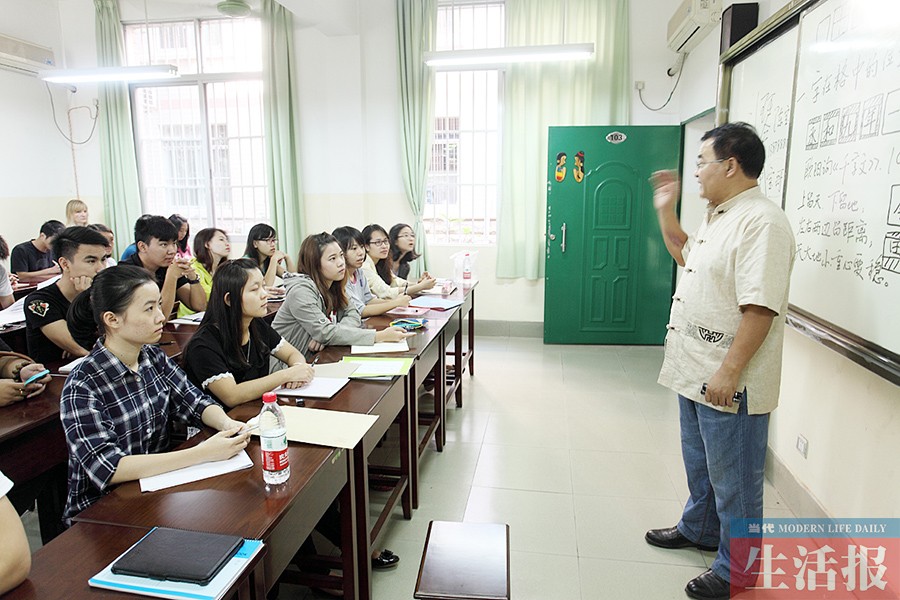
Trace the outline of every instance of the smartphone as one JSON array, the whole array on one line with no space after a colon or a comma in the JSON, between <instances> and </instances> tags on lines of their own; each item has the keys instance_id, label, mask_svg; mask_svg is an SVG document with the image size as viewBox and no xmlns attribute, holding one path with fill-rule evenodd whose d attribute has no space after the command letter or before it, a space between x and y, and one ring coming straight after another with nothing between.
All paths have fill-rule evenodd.
<instances>
[{"instance_id":1,"label":"smartphone","mask_svg":"<svg viewBox=\"0 0 900 600\"><path fill-rule=\"evenodd\" d=\"M44 369L28 378L27 380L23 382L23 385L27 385L39 380L50 374L50 372L48 369Z\"/></svg>"}]
</instances>

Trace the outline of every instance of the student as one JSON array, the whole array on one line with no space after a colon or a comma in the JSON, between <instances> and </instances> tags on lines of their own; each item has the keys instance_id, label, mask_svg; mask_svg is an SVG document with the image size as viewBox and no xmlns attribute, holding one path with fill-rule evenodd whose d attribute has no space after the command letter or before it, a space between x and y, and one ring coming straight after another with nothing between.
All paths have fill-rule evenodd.
<instances>
[{"instance_id":1,"label":"student","mask_svg":"<svg viewBox=\"0 0 900 600\"><path fill-rule=\"evenodd\" d=\"M277 239L275 229L265 223L261 223L253 226L248 234L247 243L244 256L253 259L264 275L265 286L270 287L274 285L276 276L283 277L285 272L291 272L295 271L292 261L284 252L277 250Z\"/></svg>"},{"instance_id":2,"label":"student","mask_svg":"<svg viewBox=\"0 0 900 600\"><path fill-rule=\"evenodd\" d=\"M87 227L102 234L108 240L107 251L108 257L106 260L106 267L116 266L117 262L112 256L114 249L114 234L111 229L104 224L97 223L88 225Z\"/></svg>"},{"instance_id":3,"label":"student","mask_svg":"<svg viewBox=\"0 0 900 600\"><path fill-rule=\"evenodd\" d=\"M31 554L27 538L21 521L14 507L6 496L13 487L13 483L0 471L0 529L3 533L3 543L0 547L0 596L18 586L28 577L31 567Z\"/></svg>"},{"instance_id":4,"label":"student","mask_svg":"<svg viewBox=\"0 0 900 600\"><path fill-rule=\"evenodd\" d=\"M19 279L9 274L4 265L0 262L0 309L5 309L15 302L13 286ZM7 243L4 238L0 235L0 260L6 260L9 256L9 248Z\"/></svg>"},{"instance_id":5,"label":"student","mask_svg":"<svg viewBox=\"0 0 900 600\"><path fill-rule=\"evenodd\" d=\"M11 351L9 347L0 338L0 408L40 394L50 380L50 376L48 375L35 382L26 385L22 382L45 369L44 365L35 362L28 357Z\"/></svg>"},{"instance_id":6,"label":"student","mask_svg":"<svg viewBox=\"0 0 900 600\"><path fill-rule=\"evenodd\" d=\"M392 227L389 234L392 264L392 271L398 278L407 279L410 271L410 262L422 256L415 252L415 247L416 237L411 227L407 224L399 223Z\"/></svg>"},{"instance_id":7,"label":"student","mask_svg":"<svg viewBox=\"0 0 900 600\"><path fill-rule=\"evenodd\" d=\"M391 271L390 243L389 234L379 225L373 224L365 227L362 232L365 239L368 255L362 267L372 292L378 297L384 299L396 298L400 294L415 294L425 289L431 289L435 283L435 279L426 273L415 283L411 284L404 279L396 276Z\"/></svg>"},{"instance_id":8,"label":"student","mask_svg":"<svg viewBox=\"0 0 900 600\"><path fill-rule=\"evenodd\" d=\"M287 291L284 303L277 313L273 323L273 328L295 347L307 354L314 353L329 345L371 345L377 342L393 342L414 335L396 327L390 327L377 332L372 329L362 329L359 310L353 302L349 302L344 291L346 270L342 251L334 236L324 232L307 237L301 246L298 262L301 276L289 278L286 282ZM271 360L270 368L274 371L282 367Z\"/></svg>"},{"instance_id":9,"label":"student","mask_svg":"<svg viewBox=\"0 0 900 600\"><path fill-rule=\"evenodd\" d=\"M176 243L177 248L176 253L176 258L185 258L189 260L193 257L189 243L190 234L190 230L188 222L186 218L178 214L171 214L169 220L176 228L177 232Z\"/></svg>"},{"instance_id":10,"label":"student","mask_svg":"<svg viewBox=\"0 0 900 600\"><path fill-rule=\"evenodd\" d=\"M344 254L347 272L345 289L349 300L354 303L361 313L362 318L380 315L394 308L408 306L410 298L407 294L400 294L391 300L384 300L377 297L371 292L365 273L360 269L366 258L365 239L360 231L350 226L346 226L335 229L332 234L337 240Z\"/></svg>"},{"instance_id":11,"label":"student","mask_svg":"<svg viewBox=\"0 0 900 600\"><path fill-rule=\"evenodd\" d=\"M137 248L136 243L133 242L126 247L123 251L119 259L120 262L127 260L128 258L137 253ZM138 218L138 221L149 219L155 215L145 214ZM137 228L137 224L136 222L135 228Z\"/></svg>"},{"instance_id":12,"label":"student","mask_svg":"<svg viewBox=\"0 0 900 600\"><path fill-rule=\"evenodd\" d=\"M41 226L39 236L29 241L18 244L12 249L10 264L10 271L15 274L21 283L38 283L61 273L59 266L54 262L51 250L51 245L54 237L65 228L62 223L56 220L51 220L46 222Z\"/></svg>"},{"instance_id":13,"label":"student","mask_svg":"<svg viewBox=\"0 0 900 600\"><path fill-rule=\"evenodd\" d=\"M63 274L59 280L28 295L25 300L26 339L29 353L36 361L47 363L58 362L67 358L85 356L89 351L77 343L68 329L66 318L70 305L77 295L90 287L93 279L104 268L107 255L107 240L102 234L86 227L75 226L65 229L54 238L53 249Z\"/></svg>"},{"instance_id":14,"label":"student","mask_svg":"<svg viewBox=\"0 0 900 600\"><path fill-rule=\"evenodd\" d=\"M66 227L77 226L87 226L89 221L87 204L79 199L71 199L66 206Z\"/></svg>"},{"instance_id":15,"label":"student","mask_svg":"<svg viewBox=\"0 0 900 600\"><path fill-rule=\"evenodd\" d=\"M229 259L231 249L230 242L226 232L215 228L205 228L198 232L194 240L194 250L190 265L198 274L200 279L200 285L208 300L212 287L213 277L217 269ZM177 316L183 317L196 313L191 309L183 304L179 308Z\"/></svg>"},{"instance_id":16,"label":"student","mask_svg":"<svg viewBox=\"0 0 900 600\"><path fill-rule=\"evenodd\" d=\"M119 265L99 273L91 289L91 302L94 319L102 335L90 353L69 375L61 393L60 414L69 451L68 494L63 517L67 524L80 512L98 500L113 485L167 472L205 462L228 459L246 448L250 431L240 432L244 424L227 417L221 406L190 383L185 374L154 343L159 340L166 318L161 309L161 294L150 272L130 265ZM220 431L192 448L167 452L169 444L168 426L170 419L177 419L199 427L201 423Z\"/></svg>"},{"instance_id":17,"label":"student","mask_svg":"<svg viewBox=\"0 0 900 600\"><path fill-rule=\"evenodd\" d=\"M262 275L253 260L244 258L229 262L221 267L214 278L210 301L200 327L185 349L184 364L189 379L228 408L260 398L265 393L283 385L289 388L297 388L313 379L313 370L304 360L303 355L283 338L265 321L268 293L264 287ZM269 374L270 358L277 360L288 368Z\"/></svg>"},{"instance_id":18,"label":"student","mask_svg":"<svg viewBox=\"0 0 900 600\"><path fill-rule=\"evenodd\" d=\"M154 275L161 292L162 300L162 310L167 316L171 315L176 298L194 311L205 311L207 300L206 294L200 285L200 277L191 267L187 259L176 259L176 241L177 233L174 225L167 219L161 216L150 216L139 218L135 225L135 241L138 252L127 259L120 261L120 264L128 264L144 268Z\"/></svg>"}]
</instances>

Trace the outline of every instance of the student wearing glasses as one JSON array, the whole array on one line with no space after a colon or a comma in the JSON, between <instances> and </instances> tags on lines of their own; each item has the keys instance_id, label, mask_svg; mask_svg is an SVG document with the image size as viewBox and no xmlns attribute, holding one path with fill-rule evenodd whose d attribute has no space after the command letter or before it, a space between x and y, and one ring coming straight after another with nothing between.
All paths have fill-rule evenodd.
<instances>
[{"instance_id":1,"label":"student wearing glasses","mask_svg":"<svg viewBox=\"0 0 900 600\"><path fill-rule=\"evenodd\" d=\"M395 275L392 271L392 262L390 250L390 239L388 234L380 225L372 224L365 227L362 232L365 239L368 256L362 266L362 270L368 281L371 291L380 299L392 299L401 294L412 295L426 289L431 289L435 283L435 279L426 272L416 283L411 283L404 279Z\"/></svg>"},{"instance_id":2,"label":"student wearing glasses","mask_svg":"<svg viewBox=\"0 0 900 600\"><path fill-rule=\"evenodd\" d=\"M365 248L365 239L360 231L350 226L344 226L334 230L332 234L337 240L343 252L347 271L345 289L349 300L355 304L359 310L362 318L380 315L394 308L409 306L410 296L401 293L391 300L384 300L377 297L372 293L365 274L361 268L367 256Z\"/></svg>"},{"instance_id":3,"label":"student wearing glasses","mask_svg":"<svg viewBox=\"0 0 900 600\"><path fill-rule=\"evenodd\" d=\"M295 268L291 259L283 252L277 249L277 231L268 224L260 223L253 226L248 234L244 256L254 260L264 276L265 287L273 287L276 277L283 277L285 272L294 272Z\"/></svg>"},{"instance_id":4,"label":"student wearing glasses","mask_svg":"<svg viewBox=\"0 0 900 600\"><path fill-rule=\"evenodd\" d=\"M404 279L408 278L410 270L410 263L421 256L415 249L416 237L412 229L408 224L398 223L391 228L389 234L392 264L392 271L396 276Z\"/></svg>"},{"instance_id":5,"label":"student wearing glasses","mask_svg":"<svg viewBox=\"0 0 900 600\"><path fill-rule=\"evenodd\" d=\"M175 365L155 343L159 341L166 319L161 307L161 292L152 275L144 269L128 265L120 265L104 270L94 278L90 294L93 317L102 336L89 354L69 375L61 393L60 415L69 451L68 496L63 516L66 523L95 502L114 485L206 462L230 458L245 448L249 439L249 431L241 431L245 424L229 418L220 405L193 385L182 370ZM173 418L197 426L205 425L218 430L216 434L189 449L169 451L169 423Z\"/></svg>"}]
</instances>

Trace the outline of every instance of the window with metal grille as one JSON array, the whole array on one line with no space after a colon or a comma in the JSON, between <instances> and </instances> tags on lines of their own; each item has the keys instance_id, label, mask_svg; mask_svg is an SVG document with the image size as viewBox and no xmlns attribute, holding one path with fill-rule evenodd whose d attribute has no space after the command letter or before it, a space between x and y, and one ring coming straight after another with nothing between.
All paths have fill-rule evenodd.
<instances>
[{"instance_id":1,"label":"window with metal grille","mask_svg":"<svg viewBox=\"0 0 900 600\"><path fill-rule=\"evenodd\" d=\"M501 72L495 69L440 71L435 73L435 112L424 221L430 244L493 244L496 240L499 170L500 117L499 104L502 81ZM504 2L496 0L440 0L438 8L436 50L500 47L504 45Z\"/></svg>"},{"instance_id":2,"label":"window with metal grille","mask_svg":"<svg viewBox=\"0 0 900 600\"><path fill-rule=\"evenodd\" d=\"M171 82L132 85L132 109L141 188L143 212L164 215L178 213L188 218L193 231L212 226L221 228L239 240L256 223L269 220L269 208L266 182L262 90L262 56L261 25L258 19L212 19L128 24L124 28L127 64L175 64L181 76Z\"/></svg>"}]
</instances>

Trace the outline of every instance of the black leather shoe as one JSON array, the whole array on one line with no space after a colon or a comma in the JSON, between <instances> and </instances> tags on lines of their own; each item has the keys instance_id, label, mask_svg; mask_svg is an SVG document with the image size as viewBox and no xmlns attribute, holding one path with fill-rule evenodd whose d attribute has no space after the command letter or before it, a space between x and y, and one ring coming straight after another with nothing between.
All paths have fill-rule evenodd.
<instances>
[{"instance_id":1,"label":"black leather shoe","mask_svg":"<svg viewBox=\"0 0 900 600\"><path fill-rule=\"evenodd\" d=\"M386 549L382 551L380 555L371 559L373 569L386 569L394 567L400 562L400 557L389 550Z\"/></svg>"},{"instance_id":2,"label":"black leather shoe","mask_svg":"<svg viewBox=\"0 0 900 600\"><path fill-rule=\"evenodd\" d=\"M698 600L729 600L730 596L730 583L717 575L712 570L708 570L688 582L685 589L686 594L691 598Z\"/></svg>"},{"instance_id":3,"label":"black leather shoe","mask_svg":"<svg viewBox=\"0 0 900 600\"><path fill-rule=\"evenodd\" d=\"M690 540L680 533L675 526L670 528L649 530L645 535L645 539L649 544L666 549L695 548L707 551L717 551L718 546L708 546L695 543Z\"/></svg>"}]
</instances>

